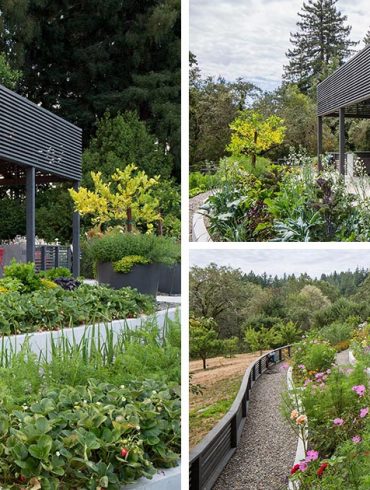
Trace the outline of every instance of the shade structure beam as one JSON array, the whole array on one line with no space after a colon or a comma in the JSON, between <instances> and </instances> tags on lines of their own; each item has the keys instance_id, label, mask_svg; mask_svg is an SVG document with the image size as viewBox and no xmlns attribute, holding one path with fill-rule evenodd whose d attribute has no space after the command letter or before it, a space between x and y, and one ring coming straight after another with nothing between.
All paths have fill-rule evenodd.
<instances>
[{"instance_id":1,"label":"shade structure beam","mask_svg":"<svg viewBox=\"0 0 370 490\"><path fill-rule=\"evenodd\" d=\"M35 256L35 237L36 233L35 218L35 206L36 192L35 171L35 167L28 167L26 170L26 241L26 262L34 262Z\"/></svg>"},{"instance_id":2,"label":"shade structure beam","mask_svg":"<svg viewBox=\"0 0 370 490\"><path fill-rule=\"evenodd\" d=\"M345 131L345 109L344 107L340 109L339 114L339 166L340 172L343 176L345 173L345 148L346 144Z\"/></svg>"},{"instance_id":3,"label":"shade structure beam","mask_svg":"<svg viewBox=\"0 0 370 490\"><path fill-rule=\"evenodd\" d=\"M322 139L323 131L323 120L322 116L318 116L317 127L317 143L318 163L318 168L320 172L323 169L322 165L323 143L323 137Z\"/></svg>"},{"instance_id":4,"label":"shade structure beam","mask_svg":"<svg viewBox=\"0 0 370 490\"><path fill-rule=\"evenodd\" d=\"M73 215L73 237L72 242L73 254L72 271L75 278L80 275L80 214L74 210ZM74 190L78 191L80 183L79 181L76 181L73 186Z\"/></svg>"}]
</instances>

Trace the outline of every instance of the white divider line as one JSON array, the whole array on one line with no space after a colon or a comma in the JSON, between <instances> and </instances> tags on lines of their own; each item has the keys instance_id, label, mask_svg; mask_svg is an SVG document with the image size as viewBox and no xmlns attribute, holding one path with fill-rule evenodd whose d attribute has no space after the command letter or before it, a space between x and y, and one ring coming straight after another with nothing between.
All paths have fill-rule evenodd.
<instances>
[{"instance_id":1,"label":"white divider line","mask_svg":"<svg viewBox=\"0 0 370 490\"><path fill-rule=\"evenodd\" d=\"M300 434L298 438L297 448L295 458L293 465L298 464L305 459L306 455L305 451L304 442ZM290 393L296 389L294 385L293 378L293 368L289 367L287 374L287 378L288 392ZM297 482L289 481L288 490L299 490L299 483ZM300 400L298 397L298 404L297 409L301 409L302 405ZM308 435L308 429L306 428L304 436L307 441ZM291 398L293 396L290 394Z\"/></svg>"}]
</instances>

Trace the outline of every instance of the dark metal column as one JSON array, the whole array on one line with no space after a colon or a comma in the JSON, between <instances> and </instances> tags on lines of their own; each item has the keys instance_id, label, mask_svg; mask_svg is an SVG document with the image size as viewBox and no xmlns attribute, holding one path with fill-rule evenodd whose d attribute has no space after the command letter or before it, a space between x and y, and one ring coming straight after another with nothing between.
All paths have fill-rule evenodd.
<instances>
[{"instance_id":1,"label":"dark metal column","mask_svg":"<svg viewBox=\"0 0 370 490\"><path fill-rule=\"evenodd\" d=\"M72 242L73 250L73 260L72 269L74 278L80 276L80 214L77 212L73 212L73 238ZM76 181L73 186L74 190L78 191L80 182Z\"/></svg>"},{"instance_id":2,"label":"dark metal column","mask_svg":"<svg viewBox=\"0 0 370 490\"><path fill-rule=\"evenodd\" d=\"M34 262L35 258L35 200L36 194L35 171L35 167L27 167L26 172L26 262Z\"/></svg>"},{"instance_id":3,"label":"dark metal column","mask_svg":"<svg viewBox=\"0 0 370 490\"><path fill-rule=\"evenodd\" d=\"M339 113L339 164L340 172L343 176L345 173L345 147L346 143L345 136L345 110L344 108L340 108Z\"/></svg>"},{"instance_id":4,"label":"dark metal column","mask_svg":"<svg viewBox=\"0 0 370 490\"><path fill-rule=\"evenodd\" d=\"M323 120L322 116L318 116L317 123L317 143L318 163L318 168L320 172L322 169L322 155L323 151L322 142L323 124Z\"/></svg>"}]
</instances>

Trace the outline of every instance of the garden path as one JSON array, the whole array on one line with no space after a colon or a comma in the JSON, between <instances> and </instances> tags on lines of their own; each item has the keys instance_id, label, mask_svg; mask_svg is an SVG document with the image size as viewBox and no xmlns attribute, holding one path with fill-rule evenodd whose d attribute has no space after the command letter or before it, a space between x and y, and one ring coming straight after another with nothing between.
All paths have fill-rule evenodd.
<instances>
[{"instance_id":1,"label":"garden path","mask_svg":"<svg viewBox=\"0 0 370 490\"><path fill-rule=\"evenodd\" d=\"M339 365L348 365L350 364L349 359L349 351L348 349L338 353L336 356L336 364Z\"/></svg>"},{"instance_id":2,"label":"garden path","mask_svg":"<svg viewBox=\"0 0 370 490\"><path fill-rule=\"evenodd\" d=\"M190 199L189 200L189 241L192 241L192 230L193 216L200 207L204 202L214 191L211 190L200 194Z\"/></svg>"},{"instance_id":3,"label":"garden path","mask_svg":"<svg viewBox=\"0 0 370 490\"><path fill-rule=\"evenodd\" d=\"M225 468L215 485L213 490L278 490L287 488L287 476L294 460L297 444L297 437L280 411L282 393L285 389L286 370L276 365L260 377L251 391L249 409L244 430L238 447L233 457Z\"/></svg>"}]
</instances>

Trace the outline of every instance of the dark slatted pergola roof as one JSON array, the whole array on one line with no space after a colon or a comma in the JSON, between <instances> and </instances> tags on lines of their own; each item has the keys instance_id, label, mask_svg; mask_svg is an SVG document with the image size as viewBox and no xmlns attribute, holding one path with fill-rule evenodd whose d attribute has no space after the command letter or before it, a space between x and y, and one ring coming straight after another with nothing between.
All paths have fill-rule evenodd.
<instances>
[{"instance_id":1,"label":"dark slatted pergola roof","mask_svg":"<svg viewBox=\"0 0 370 490\"><path fill-rule=\"evenodd\" d=\"M0 185L8 187L16 185L26 184L27 214L27 261L34 261L35 239L35 206L36 184L63 181L69 181L77 189L82 173L81 157L82 153L82 133L81 129L10 90L0 84ZM79 272L79 215L74 212L73 221L74 272L77 276Z\"/></svg>"},{"instance_id":2,"label":"dark slatted pergola roof","mask_svg":"<svg viewBox=\"0 0 370 490\"><path fill-rule=\"evenodd\" d=\"M363 49L326 79L318 85L317 90L318 139L318 147L319 163L320 163L322 151L322 117L339 117L340 125L339 157L341 173L344 173L345 157L345 134L344 125L346 117L359 118L370 118L370 45Z\"/></svg>"}]
</instances>

